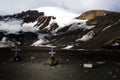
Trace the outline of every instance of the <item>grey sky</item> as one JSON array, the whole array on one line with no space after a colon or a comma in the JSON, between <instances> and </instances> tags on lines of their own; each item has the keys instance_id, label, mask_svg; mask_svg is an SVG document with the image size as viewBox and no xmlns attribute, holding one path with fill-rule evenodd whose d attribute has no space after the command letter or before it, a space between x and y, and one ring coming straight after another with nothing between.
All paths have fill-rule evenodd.
<instances>
[{"instance_id":1,"label":"grey sky","mask_svg":"<svg viewBox=\"0 0 120 80\"><path fill-rule=\"evenodd\" d=\"M8 12L15 13L22 11L27 11L25 10L33 9L45 6L55 6L64 8L77 12L83 12L87 10L96 9L102 9L116 11L120 11L120 4L119 6L120 0L0 0L0 11L4 11Z\"/></svg>"}]
</instances>

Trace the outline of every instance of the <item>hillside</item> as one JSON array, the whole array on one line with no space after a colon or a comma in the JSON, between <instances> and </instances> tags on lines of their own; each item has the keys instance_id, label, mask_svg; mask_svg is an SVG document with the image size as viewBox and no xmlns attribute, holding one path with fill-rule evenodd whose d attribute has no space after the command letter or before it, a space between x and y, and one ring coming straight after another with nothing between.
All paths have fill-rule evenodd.
<instances>
[{"instance_id":1,"label":"hillside","mask_svg":"<svg viewBox=\"0 0 120 80\"><path fill-rule=\"evenodd\" d=\"M94 10L88 11L84 13L79 16L77 16L79 15L74 13L60 8L52 7L44 7L33 10L25 11L23 12L11 15L0 16L0 39L1 39L0 43L0 47L12 47L14 46L14 42L13 39L19 43L19 46L28 46L47 47L54 47L58 49L82 49L80 50L87 49L120 49L120 24L120 14L119 12L115 12L102 10ZM56 13L54 12L58 12L58 14Z\"/></svg>"}]
</instances>

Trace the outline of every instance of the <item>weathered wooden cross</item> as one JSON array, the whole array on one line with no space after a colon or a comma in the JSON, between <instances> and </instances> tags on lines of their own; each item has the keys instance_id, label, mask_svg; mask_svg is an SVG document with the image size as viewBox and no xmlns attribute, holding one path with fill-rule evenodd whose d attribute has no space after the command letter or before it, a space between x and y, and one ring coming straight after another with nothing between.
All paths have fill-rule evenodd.
<instances>
[{"instance_id":1,"label":"weathered wooden cross","mask_svg":"<svg viewBox=\"0 0 120 80\"><path fill-rule=\"evenodd\" d=\"M53 57L56 52L54 52L52 46L51 48L51 52L48 53L52 56L50 57Z\"/></svg>"},{"instance_id":2,"label":"weathered wooden cross","mask_svg":"<svg viewBox=\"0 0 120 80\"><path fill-rule=\"evenodd\" d=\"M15 52L15 55L17 55L19 50L20 51L22 50L18 48L16 44L14 49L13 47L12 49L10 50Z\"/></svg>"},{"instance_id":3,"label":"weathered wooden cross","mask_svg":"<svg viewBox=\"0 0 120 80\"><path fill-rule=\"evenodd\" d=\"M21 61L21 59L19 55L18 56L18 51L20 51L22 50L18 48L17 45L18 44L15 44L15 48L13 48L10 50L15 52L15 54L11 59L10 61Z\"/></svg>"}]
</instances>

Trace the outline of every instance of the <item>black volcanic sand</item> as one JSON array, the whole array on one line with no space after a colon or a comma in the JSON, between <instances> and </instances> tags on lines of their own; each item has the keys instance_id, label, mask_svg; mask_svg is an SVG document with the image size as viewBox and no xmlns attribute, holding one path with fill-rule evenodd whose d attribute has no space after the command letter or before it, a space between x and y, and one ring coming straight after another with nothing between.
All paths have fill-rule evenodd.
<instances>
[{"instance_id":1,"label":"black volcanic sand","mask_svg":"<svg viewBox=\"0 0 120 80\"><path fill-rule=\"evenodd\" d=\"M56 66L51 66L43 64L47 61L49 55L47 53L49 52L45 51L35 52L36 51L21 52L19 53L22 59L22 61L18 62L10 62L10 60L13 55L13 53L8 50L3 50L1 51L0 52L0 80L120 80L120 68L119 57L119 53L114 56L110 54L109 54L110 56L104 54L100 55L91 54L91 52L89 56L89 52L83 52L87 54L83 55L84 54L79 55L81 52L79 54L75 52L67 53L65 51L63 52L59 52L56 54L56 58L59 60L59 64ZM88 62L89 61L104 61L105 63L104 65L100 65L94 68L84 68L83 65L84 62Z\"/></svg>"}]
</instances>

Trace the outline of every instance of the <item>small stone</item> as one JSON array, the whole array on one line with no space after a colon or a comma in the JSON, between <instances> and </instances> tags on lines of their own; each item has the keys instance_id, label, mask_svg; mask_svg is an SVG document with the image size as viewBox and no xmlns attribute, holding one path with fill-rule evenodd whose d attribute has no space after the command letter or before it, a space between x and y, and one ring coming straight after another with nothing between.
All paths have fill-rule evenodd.
<instances>
[{"instance_id":1,"label":"small stone","mask_svg":"<svg viewBox=\"0 0 120 80\"><path fill-rule=\"evenodd\" d=\"M25 66L25 64L21 64L24 66Z\"/></svg>"},{"instance_id":2,"label":"small stone","mask_svg":"<svg viewBox=\"0 0 120 80\"><path fill-rule=\"evenodd\" d=\"M79 64L79 66L82 66L82 64Z\"/></svg>"},{"instance_id":3,"label":"small stone","mask_svg":"<svg viewBox=\"0 0 120 80\"><path fill-rule=\"evenodd\" d=\"M70 59L66 59L67 63L69 60Z\"/></svg>"},{"instance_id":4,"label":"small stone","mask_svg":"<svg viewBox=\"0 0 120 80\"><path fill-rule=\"evenodd\" d=\"M118 74L119 70L118 69L115 70Z\"/></svg>"},{"instance_id":5,"label":"small stone","mask_svg":"<svg viewBox=\"0 0 120 80\"><path fill-rule=\"evenodd\" d=\"M117 78L117 76L115 75L111 76L114 78Z\"/></svg>"},{"instance_id":6,"label":"small stone","mask_svg":"<svg viewBox=\"0 0 120 80\"><path fill-rule=\"evenodd\" d=\"M120 63L115 63L118 65L120 65Z\"/></svg>"},{"instance_id":7,"label":"small stone","mask_svg":"<svg viewBox=\"0 0 120 80\"><path fill-rule=\"evenodd\" d=\"M112 75L113 74L112 70L110 73L109 71L109 75Z\"/></svg>"},{"instance_id":8,"label":"small stone","mask_svg":"<svg viewBox=\"0 0 120 80\"><path fill-rule=\"evenodd\" d=\"M52 67L52 69L55 69L55 67Z\"/></svg>"},{"instance_id":9,"label":"small stone","mask_svg":"<svg viewBox=\"0 0 120 80\"><path fill-rule=\"evenodd\" d=\"M72 78L73 76L71 73L70 77Z\"/></svg>"},{"instance_id":10,"label":"small stone","mask_svg":"<svg viewBox=\"0 0 120 80\"><path fill-rule=\"evenodd\" d=\"M4 65L7 63L3 62Z\"/></svg>"},{"instance_id":11,"label":"small stone","mask_svg":"<svg viewBox=\"0 0 120 80\"><path fill-rule=\"evenodd\" d=\"M34 57L30 57L31 60L32 58L32 60L36 58Z\"/></svg>"},{"instance_id":12,"label":"small stone","mask_svg":"<svg viewBox=\"0 0 120 80\"><path fill-rule=\"evenodd\" d=\"M86 70L85 73L90 73L90 71L88 70Z\"/></svg>"},{"instance_id":13,"label":"small stone","mask_svg":"<svg viewBox=\"0 0 120 80\"><path fill-rule=\"evenodd\" d=\"M19 55L16 55L9 60L12 62L16 62L21 61L21 59Z\"/></svg>"}]
</instances>

